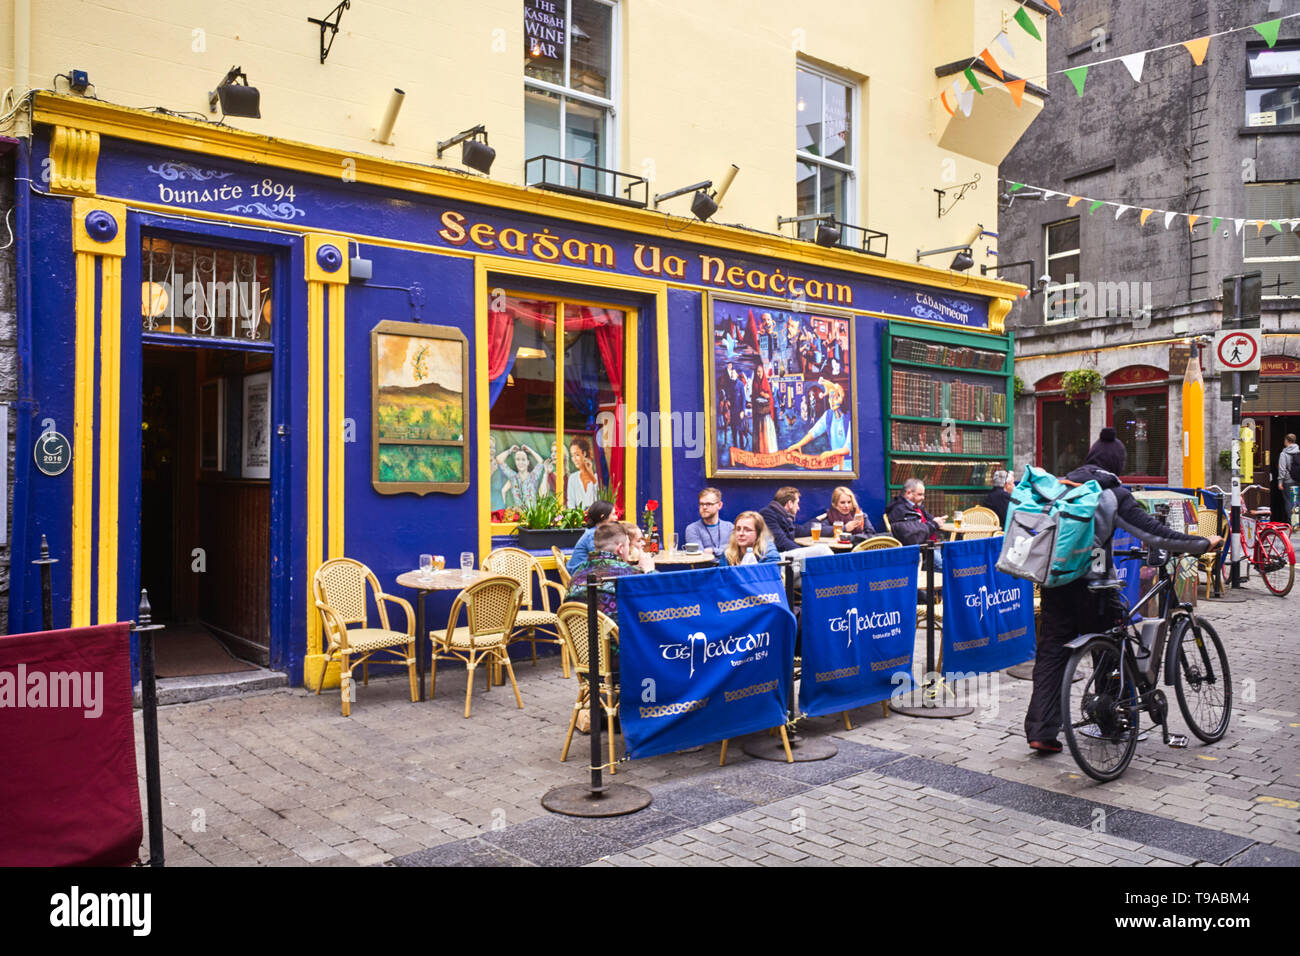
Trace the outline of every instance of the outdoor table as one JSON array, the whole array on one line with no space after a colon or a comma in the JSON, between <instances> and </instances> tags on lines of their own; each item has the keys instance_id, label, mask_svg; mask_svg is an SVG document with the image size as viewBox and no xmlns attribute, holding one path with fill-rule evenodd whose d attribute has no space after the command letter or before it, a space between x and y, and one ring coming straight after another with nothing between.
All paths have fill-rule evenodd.
<instances>
[{"instance_id":1,"label":"outdoor table","mask_svg":"<svg viewBox=\"0 0 1300 956\"><path fill-rule=\"evenodd\" d=\"M425 681L425 642L429 639L426 627L425 608L425 597L432 591L451 590L460 591L486 576L484 572L477 570L464 571L459 569L447 569L426 575L418 569L399 574L395 580L398 586L416 591L416 658L420 701L426 700Z\"/></svg>"},{"instance_id":2,"label":"outdoor table","mask_svg":"<svg viewBox=\"0 0 1300 956\"><path fill-rule=\"evenodd\" d=\"M837 552L844 552L851 551L855 544L853 540L840 541L831 536L824 536L816 541L810 536L798 537L794 539L796 544L802 547L810 547L817 544L825 544L833 550Z\"/></svg>"},{"instance_id":3,"label":"outdoor table","mask_svg":"<svg viewBox=\"0 0 1300 956\"><path fill-rule=\"evenodd\" d=\"M1002 534L1001 528L995 529L985 525L973 525L965 521L960 527L954 523L946 521L939 523L938 527L944 532L954 536L949 540L963 540L966 533L979 532L985 533L995 530L998 535Z\"/></svg>"},{"instance_id":4,"label":"outdoor table","mask_svg":"<svg viewBox=\"0 0 1300 956\"><path fill-rule=\"evenodd\" d=\"M692 554L679 550L672 552L665 551L654 554L653 558L656 570L663 571L690 570L712 566L718 562L718 557L710 552L702 551Z\"/></svg>"}]
</instances>

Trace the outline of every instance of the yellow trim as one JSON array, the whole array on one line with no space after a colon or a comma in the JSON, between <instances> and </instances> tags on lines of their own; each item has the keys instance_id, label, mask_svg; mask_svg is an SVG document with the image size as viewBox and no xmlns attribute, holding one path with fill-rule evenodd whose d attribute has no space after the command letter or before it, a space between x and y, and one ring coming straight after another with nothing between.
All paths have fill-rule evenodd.
<instances>
[{"instance_id":1,"label":"yellow trim","mask_svg":"<svg viewBox=\"0 0 1300 956\"><path fill-rule=\"evenodd\" d=\"M93 560L92 531L94 419L94 341L95 255L77 252L76 257L76 319L73 445L73 498L71 566L71 627L82 627L91 624L91 569Z\"/></svg>"},{"instance_id":2,"label":"yellow trim","mask_svg":"<svg viewBox=\"0 0 1300 956\"><path fill-rule=\"evenodd\" d=\"M1014 303L1012 299L999 297L989 302L988 319L988 325L989 331L998 334L1003 334L1005 330L1005 318L1009 313Z\"/></svg>"},{"instance_id":3,"label":"yellow trim","mask_svg":"<svg viewBox=\"0 0 1300 956\"><path fill-rule=\"evenodd\" d=\"M344 521L345 508L344 485L344 465L345 337L344 286L336 284L328 287L329 306L329 404L328 459L329 533L328 558L344 557L345 552Z\"/></svg>"},{"instance_id":4,"label":"yellow trim","mask_svg":"<svg viewBox=\"0 0 1300 956\"><path fill-rule=\"evenodd\" d=\"M100 389L100 451L98 554L98 624L117 622L119 493L120 479L120 404L121 312L121 258L106 256L101 258Z\"/></svg>"},{"instance_id":5,"label":"yellow trim","mask_svg":"<svg viewBox=\"0 0 1300 956\"><path fill-rule=\"evenodd\" d=\"M565 353L564 324L565 301L561 298L553 300L556 308L554 341L552 345L556 359L554 373L555 432L556 454L557 492L566 505L567 475L563 467L565 434L564 381L566 373L564 362ZM490 408L489 410L489 430L490 428Z\"/></svg>"},{"instance_id":6,"label":"yellow trim","mask_svg":"<svg viewBox=\"0 0 1300 956\"><path fill-rule=\"evenodd\" d=\"M626 510L624 520L639 522L637 491L637 449L640 443L634 444L629 440L628 422L634 419L638 409L639 383L639 309L628 308L625 315L624 338L624 417L622 440L624 444L624 480L623 499ZM656 295L656 309L666 309L666 290Z\"/></svg>"},{"instance_id":7,"label":"yellow trim","mask_svg":"<svg viewBox=\"0 0 1300 956\"><path fill-rule=\"evenodd\" d=\"M474 264L475 392L475 433L479 452L476 456L477 462L478 505L476 518L479 565L491 549L491 523L484 519L490 512L490 469L488 449L489 429L489 392L486 372L489 364L487 323L488 301L487 266L481 258L476 258Z\"/></svg>"},{"instance_id":8,"label":"yellow trim","mask_svg":"<svg viewBox=\"0 0 1300 956\"><path fill-rule=\"evenodd\" d=\"M672 452L673 441L669 417L672 409L670 380L671 370L669 359L669 335L666 296L656 301L658 385L659 389L660 437L660 463L662 479L661 492L661 530L663 545L667 548L670 535L675 531L673 502L674 498ZM665 440L665 426L668 430L668 440Z\"/></svg>"},{"instance_id":9,"label":"yellow trim","mask_svg":"<svg viewBox=\"0 0 1300 956\"><path fill-rule=\"evenodd\" d=\"M304 583L307 593L307 653L304 663L304 684L314 690L319 680L319 668L324 658L320 614L316 608L312 582L316 571L322 563L323 442L324 328L324 286L317 282L308 282L307 341L308 392L307 397L307 487L306 512L306 579Z\"/></svg>"},{"instance_id":10,"label":"yellow trim","mask_svg":"<svg viewBox=\"0 0 1300 956\"><path fill-rule=\"evenodd\" d=\"M807 265L985 296L1014 298L1024 287L999 280L954 273L920 264L879 258L771 234L674 217L659 213L490 180L451 170L394 161L363 154L351 154L178 117L143 111L78 97L41 92L35 95L33 123L65 126L122 139L244 162L334 178L346 157L355 163L357 182L433 196L448 202L467 202L562 219L588 226L621 230L640 236L706 244L715 249L728 249L745 255L774 257Z\"/></svg>"},{"instance_id":11,"label":"yellow trim","mask_svg":"<svg viewBox=\"0 0 1300 956\"><path fill-rule=\"evenodd\" d=\"M100 136L99 132L57 125L52 134L49 156L52 162L49 182L52 193L68 193L94 194L97 188L96 175Z\"/></svg>"}]
</instances>

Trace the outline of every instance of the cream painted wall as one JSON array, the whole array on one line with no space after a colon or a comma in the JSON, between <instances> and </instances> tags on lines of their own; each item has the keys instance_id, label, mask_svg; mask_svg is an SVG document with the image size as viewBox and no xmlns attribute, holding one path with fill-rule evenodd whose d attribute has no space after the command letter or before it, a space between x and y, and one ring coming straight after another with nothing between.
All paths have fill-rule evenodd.
<instances>
[{"instance_id":1,"label":"cream painted wall","mask_svg":"<svg viewBox=\"0 0 1300 956\"><path fill-rule=\"evenodd\" d=\"M856 223L889 232L889 257L911 261L917 249L964 243L980 223L996 230L997 168L938 147L942 111L935 66L980 53L1016 0L832 0L803 4L765 0L622 0L623 67L616 167L652 178L651 193L721 176L731 162L742 169L715 220L775 232L777 216L795 213L795 66L800 55L859 82L855 145L859 154ZM30 83L53 87L54 75L75 68L89 70L95 96L127 106L208 113L207 95L230 67L238 63L261 93L262 120L230 119L230 125L276 137L414 162L435 163L435 142L482 122L498 155L493 178L523 183L522 0L364 0L346 11L327 63L318 63L319 30L305 19L327 13L331 0L298 3L231 0L219 6L188 0L31 0ZM1045 72L1045 49L1012 24L1016 74L1032 77ZM0 0L0 89L12 85L15 51L11 33L16 0ZM371 141L393 86L407 92L391 147ZM935 188L968 181L978 172L982 182L945 217L937 218ZM673 214L689 215L685 196L666 205ZM449 166L459 160L458 148L444 158ZM942 268L950 256L926 260Z\"/></svg>"}]
</instances>

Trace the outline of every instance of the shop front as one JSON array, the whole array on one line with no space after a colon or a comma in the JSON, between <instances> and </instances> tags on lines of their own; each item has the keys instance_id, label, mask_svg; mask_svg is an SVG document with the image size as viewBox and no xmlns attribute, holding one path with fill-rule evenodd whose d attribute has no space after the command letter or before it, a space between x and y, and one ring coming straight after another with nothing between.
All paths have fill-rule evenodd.
<instances>
[{"instance_id":1,"label":"shop front","mask_svg":"<svg viewBox=\"0 0 1300 956\"><path fill-rule=\"evenodd\" d=\"M782 484L801 488L804 519L825 508L836 485L850 486L873 521L908 476L923 477L949 510L982 497L992 471L1010 461L1011 339L1001 328L1017 286L841 250L423 167L341 154L198 123L62 97L38 96L34 142L20 157L19 176L36 184L20 198L31 264L20 278L20 346L32 414L19 416L11 618L13 631L40 628L40 583L29 564L44 533L54 549L55 626L134 618L141 585L171 621L199 621L238 654L313 686L320 680L321 628L311 597L311 573L328 556L364 561L386 587L428 551L456 561L522 540L517 526L541 508L580 509L606 497L632 517L658 501L656 524L668 535L695 519L696 493L707 484L723 490L724 516L765 505ZM71 461L58 475L37 467L32 448L53 432L66 437Z\"/></svg>"}]
</instances>

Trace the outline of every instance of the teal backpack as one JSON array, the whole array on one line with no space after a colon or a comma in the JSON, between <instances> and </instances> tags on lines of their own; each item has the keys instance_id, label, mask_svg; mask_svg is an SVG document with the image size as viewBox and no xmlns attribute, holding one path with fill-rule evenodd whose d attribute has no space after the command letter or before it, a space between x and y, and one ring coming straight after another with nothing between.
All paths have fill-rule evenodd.
<instances>
[{"instance_id":1,"label":"teal backpack","mask_svg":"<svg viewBox=\"0 0 1300 956\"><path fill-rule=\"evenodd\" d=\"M996 568L1013 576L1028 579L1048 588L1064 585L1085 576L1093 565L1097 534L1096 514L1104 492L1095 479L1078 486L1065 484L1041 468L1030 466L1013 492L1007 518L1003 546Z\"/></svg>"}]
</instances>

